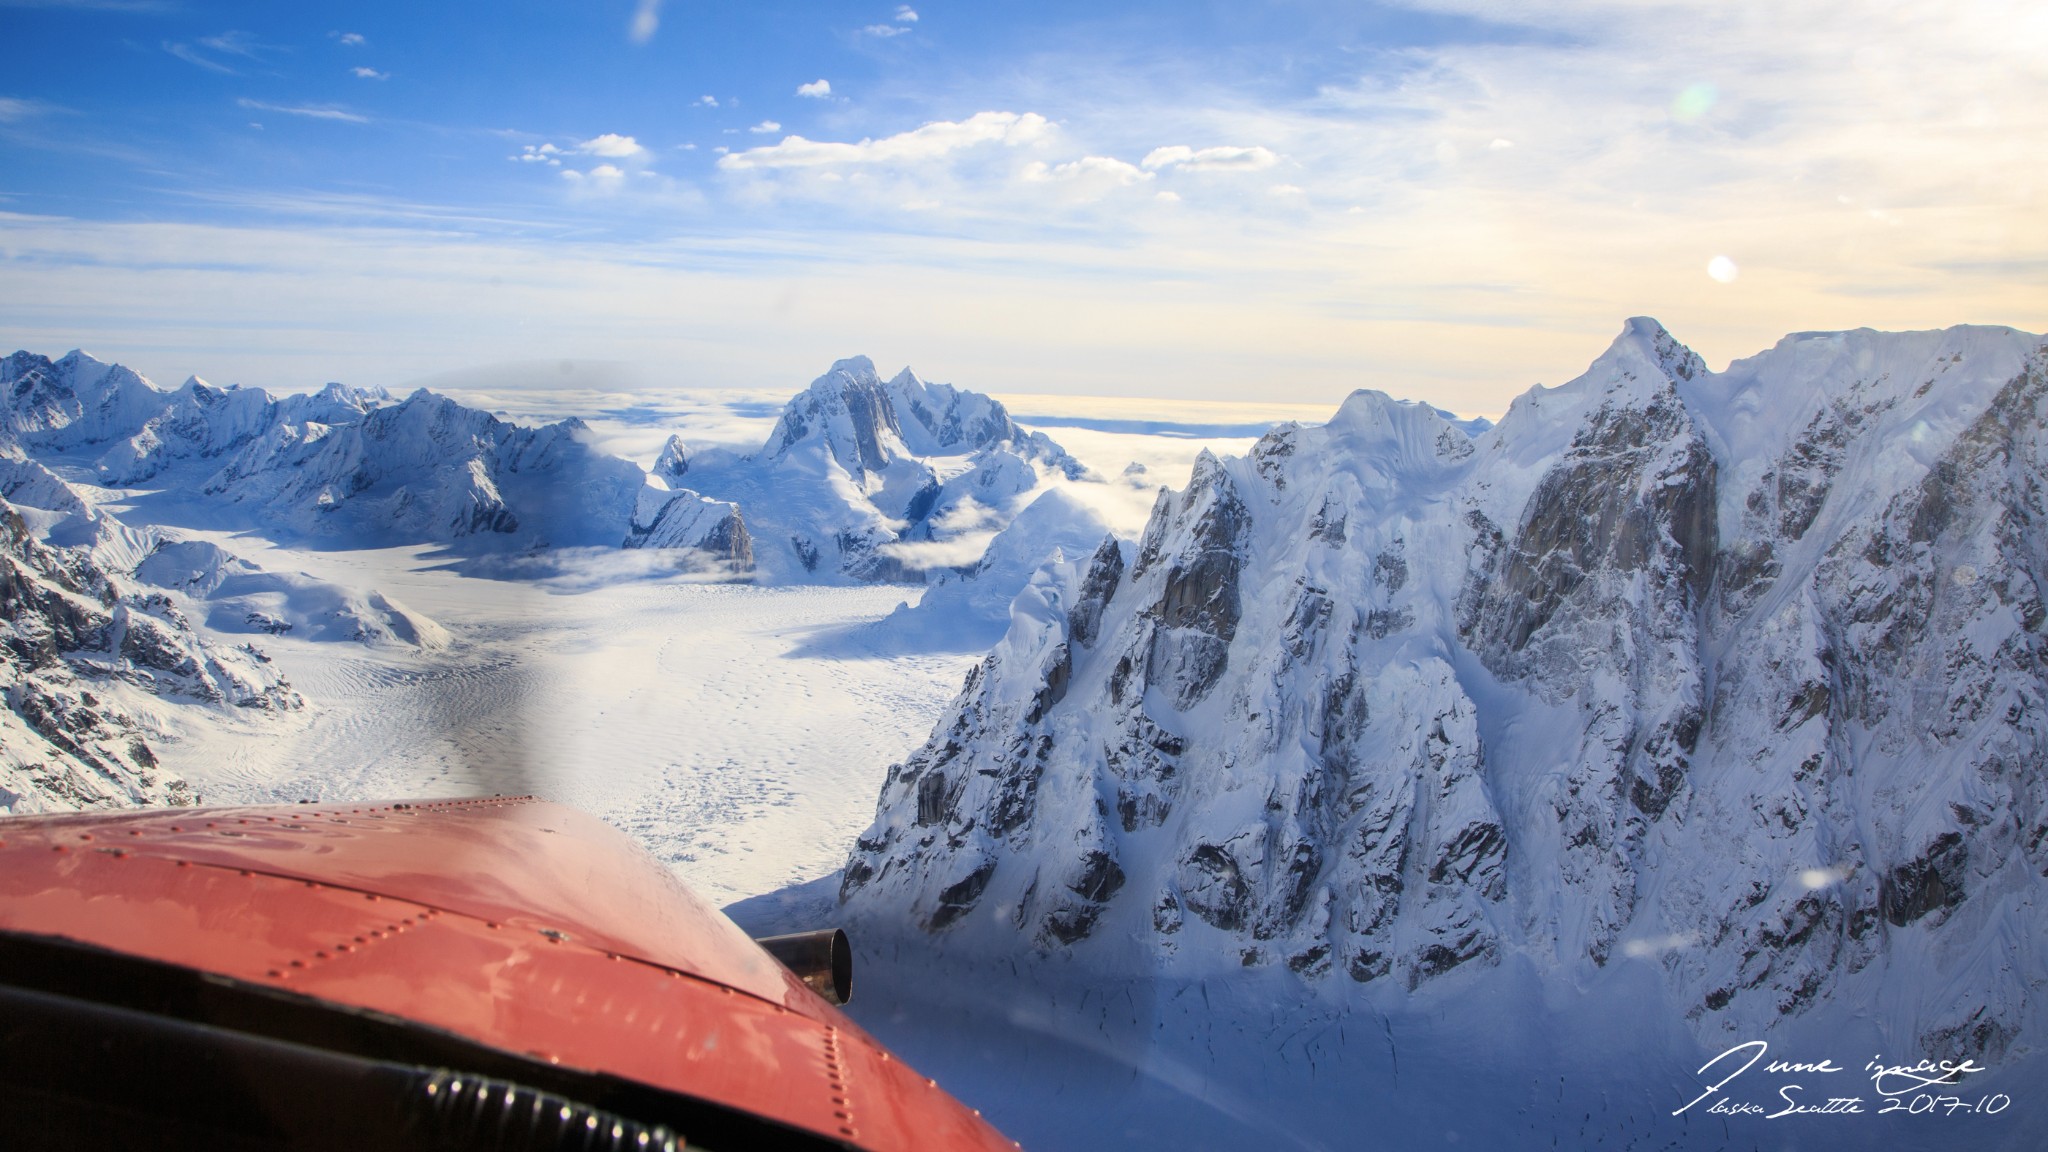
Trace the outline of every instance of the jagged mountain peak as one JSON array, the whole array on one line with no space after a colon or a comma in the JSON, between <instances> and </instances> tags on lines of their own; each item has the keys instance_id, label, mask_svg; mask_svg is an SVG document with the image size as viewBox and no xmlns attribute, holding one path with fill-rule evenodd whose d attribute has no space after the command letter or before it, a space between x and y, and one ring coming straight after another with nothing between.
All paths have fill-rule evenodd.
<instances>
[{"instance_id":1,"label":"jagged mountain peak","mask_svg":"<svg viewBox=\"0 0 2048 1152\"><path fill-rule=\"evenodd\" d=\"M1440 410L1415 400L1396 400L1380 391L1360 390L1351 394L1327 423L1313 437L1320 441L1316 450L1372 468L1383 475L1416 475L1437 472L1472 455L1471 436Z\"/></svg>"},{"instance_id":2,"label":"jagged mountain peak","mask_svg":"<svg viewBox=\"0 0 2048 1152\"><path fill-rule=\"evenodd\" d=\"M844 873L848 915L919 926L944 948L1012 948L1019 937L1081 963L1199 973L1265 964L1402 996L1527 978L1581 987L1603 969L1642 963L1701 1038L1762 1035L1795 1019L1853 1028L1861 1003L1897 1004L1901 1044L1943 1058L1992 1058L2037 1042L2044 1022L2027 991L2048 977L2034 905L2048 896L2048 729L2038 719L2048 688L2041 473L2048 460L2048 360L2037 336L1995 329L1806 336L1716 376L1652 321L1633 321L1583 377L1529 394L1453 468L1365 485L1348 463L1384 459L1389 430L1433 420L1379 396L1354 397L1329 425L1276 428L1243 460L1198 459L1184 490L1163 495L1127 566L1121 549L1043 569L1019 600L1010 631L971 677L926 744L895 768ZM1830 396L1827 418L1801 425L1767 403L1754 418L1782 437L1757 476L1726 455L1727 396Z\"/></svg>"},{"instance_id":3,"label":"jagged mountain peak","mask_svg":"<svg viewBox=\"0 0 2048 1152\"><path fill-rule=\"evenodd\" d=\"M872 360L864 355L856 355L835 361L824 375L815 380L810 387L815 389L845 380L867 383L880 383L879 375Z\"/></svg>"}]
</instances>

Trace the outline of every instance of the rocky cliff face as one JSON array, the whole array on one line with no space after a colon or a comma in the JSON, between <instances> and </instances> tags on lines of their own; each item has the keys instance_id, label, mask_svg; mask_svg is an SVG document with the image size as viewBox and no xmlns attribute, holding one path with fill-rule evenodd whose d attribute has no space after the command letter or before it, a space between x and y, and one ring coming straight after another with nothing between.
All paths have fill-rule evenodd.
<instances>
[{"instance_id":1,"label":"rocky cliff face","mask_svg":"<svg viewBox=\"0 0 2048 1152\"><path fill-rule=\"evenodd\" d=\"M0 685L7 706L0 713L0 811L16 813L197 802L187 782L160 768L147 740L149 727L125 709L120 700L137 692L202 706L268 712L298 709L301 699L252 644L233 649L202 640L167 594L137 587L104 570L85 549L56 549L38 540L16 507L0 500Z\"/></svg>"},{"instance_id":2,"label":"rocky cliff face","mask_svg":"<svg viewBox=\"0 0 2048 1152\"><path fill-rule=\"evenodd\" d=\"M1325 426L1277 428L1241 460L1201 459L1183 492L1163 493L1142 539L1041 571L1013 606L1011 625L924 746L890 772L875 821L849 858L841 893L853 915L912 922L956 948L1033 946L1128 972L1285 965L1309 979L1426 991L1518 967L1567 986L1614 963L1650 964L1701 1035L1754 1030L1882 996L1928 1052L1998 1055L2039 1022L2026 990L2048 978L2037 902L2048 895L2048 733L2043 733L2048 345L2011 329L1803 334L1716 374L1654 322L1636 319L1580 379L1522 396L1498 426L1473 437L1426 407L1359 392Z\"/></svg>"}]
</instances>

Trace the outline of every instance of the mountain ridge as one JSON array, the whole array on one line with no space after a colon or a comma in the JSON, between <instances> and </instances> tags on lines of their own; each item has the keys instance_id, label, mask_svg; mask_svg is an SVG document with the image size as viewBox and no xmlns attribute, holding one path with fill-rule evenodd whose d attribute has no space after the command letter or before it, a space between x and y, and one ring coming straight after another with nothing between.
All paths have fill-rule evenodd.
<instances>
[{"instance_id":1,"label":"mountain ridge","mask_svg":"<svg viewBox=\"0 0 2048 1152\"><path fill-rule=\"evenodd\" d=\"M1968 959L1983 933L2017 933L2037 959L2048 949L2022 911L2048 873L2044 644L2048 351L2040 337L2003 328L1794 336L1717 374L1655 322L1636 317L1580 378L1522 395L1496 427L1470 438L1425 407L1358 392L1324 425L1278 427L1241 459L1201 458L1183 491L1163 495L1139 544L1042 569L1012 608L1012 625L923 745L892 770L841 883L849 916L970 953L1026 941L1110 972L1176 974L1283 965L1307 979L1409 990L1469 986L1514 958L1568 987L1615 963L1647 963L1698 1036L1749 1034L1886 991L1911 1041L1938 1055L1996 1057L2043 1027L2026 989L2048 972Z\"/></svg>"}]
</instances>

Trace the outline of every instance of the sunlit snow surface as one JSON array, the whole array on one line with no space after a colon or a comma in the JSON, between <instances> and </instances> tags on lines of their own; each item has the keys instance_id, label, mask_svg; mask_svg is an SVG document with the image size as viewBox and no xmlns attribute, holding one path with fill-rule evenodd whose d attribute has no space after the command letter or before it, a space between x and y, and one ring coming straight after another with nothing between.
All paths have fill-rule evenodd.
<instances>
[{"instance_id":1,"label":"sunlit snow surface","mask_svg":"<svg viewBox=\"0 0 2048 1152\"><path fill-rule=\"evenodd\" d=\"M663 576L644 553L603 553L539 583L460 576L430 547L316 551L282 547L250 534L194 531L186 520L185 533L212 539L273 572L306 572L347 587L375 587L447 627L456 639L447 651L426 652L264 637L261 643L310 704L305 713L254 735L191 719L158 746L161 759L214 803L531 791L586 809L629 831L717 904L776 891L832 873L869 820L886 767L921 742L979 654L864 642L861 628L923 594L916 586L766 587ZM1297 406L1209 405L1193 417L1161 402L1029 397L1019 411L1062 414L1053 432L1096 472L1120 482L1068 484L1121 533L1136 535L1158 484L1179 486L1198 451L1243 452L1274 421L1311 415ZM459 398L527 423L581 414L609 450L648 463L672 432L710 443L757 444L774 422L781 400L766 393L542 387L514 376L511 387L465 390L459 381L433 381ZM1134 461L1147 472L1119 480Z\"/></svg>"}]
</instances>

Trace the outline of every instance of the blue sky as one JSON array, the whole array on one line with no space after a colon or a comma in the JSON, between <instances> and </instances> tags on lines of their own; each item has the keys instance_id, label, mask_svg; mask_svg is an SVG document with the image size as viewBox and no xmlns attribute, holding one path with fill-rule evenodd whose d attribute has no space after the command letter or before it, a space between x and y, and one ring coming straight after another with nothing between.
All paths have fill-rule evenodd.
<instances>
[{"instance_id":1,"label":"blue sky","mask_svg":"<svg viewBox=\"0 0 2048 1152\"><path fill-rule=\"evenodd\" d=\"M1324 401L1365 385L1480 412L1580 368L1631 313L1653 313L1718 363L1800 329L1994 322L2044 328L2048 254L2038 141L2048 138L2048 20L2034 4L1665 3L993 3L209 3L201 0L0 1L10 65L0 82L0 342L56 353L77 344L174 380L188 372L291 389L333 378L379 385L491 362L597 358L648 364L676 383L794 386L853 352L987 389Z\"/></svg>"}]
</instances>

